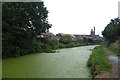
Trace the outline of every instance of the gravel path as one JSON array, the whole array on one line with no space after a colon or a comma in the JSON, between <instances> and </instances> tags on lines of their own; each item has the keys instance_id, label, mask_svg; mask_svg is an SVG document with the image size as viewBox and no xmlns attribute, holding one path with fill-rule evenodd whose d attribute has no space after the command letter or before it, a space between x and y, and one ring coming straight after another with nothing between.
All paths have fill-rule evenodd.
<instances>
[{"instance_id":1,"label":"gravel path","mask_svg":"<svg viewBox=\"0 0 120 80\"><path fill-rule=\"evenodd\" d=\"M110 63L111 65L112 63L112 70L111 71L113 72L109 73L110 72L104 72L99 75L96 76L96 78L108 78L111 80L120 80L120 68L117 66L120 66L120 57L117 56L107 48L105 46L103 49L106 54L108 59ZM96 79L96 80L97 80L98 79Z\"/></svg>"}]
</instances>

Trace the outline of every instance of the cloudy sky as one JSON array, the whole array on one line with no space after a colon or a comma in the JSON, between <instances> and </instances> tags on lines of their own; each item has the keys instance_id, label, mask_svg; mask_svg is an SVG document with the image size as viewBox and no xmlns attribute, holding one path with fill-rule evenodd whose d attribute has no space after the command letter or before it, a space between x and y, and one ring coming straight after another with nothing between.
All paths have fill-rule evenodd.
<instances>
[{"instance_id":1,"label":"cloudy sky","mask_svg":"<svg viewBox=\"0 0 120 80\"><path fill-rule=\"evenodd\" d=\"M110 21L110 19L112 19L118 17L118 3L120 0L43 0L46 7L49 12L48 16L48 20L52 25L52 29L51 27L50 32L55 33L53 34L59 33L76 34L90 34L90 31L95 25L96 31L97 36L98 34L101 35L101 31L103 31L105 27Z\"/></svg>"}]
</instances>

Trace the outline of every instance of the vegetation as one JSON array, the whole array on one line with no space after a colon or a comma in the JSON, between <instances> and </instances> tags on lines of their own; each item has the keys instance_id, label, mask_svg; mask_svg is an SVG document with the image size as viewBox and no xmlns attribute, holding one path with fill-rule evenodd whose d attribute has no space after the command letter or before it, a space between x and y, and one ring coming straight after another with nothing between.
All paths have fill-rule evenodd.
<instances>
[{"instance_id":1,"label":"vegetation","mask_svg":"<svg viewBox=\"0 0 120 80\"><path fill-rule=\"evenodd\" d=\"M116 19L111 19L110 23L107 25L102 33L102 34L105 38L108 43L108 44L113 43L117 40L119 39L120 35L119 30L120 32L120 19L118 18L114 18Z\"/></svg>"},{"instance_id":2,"label":"vegetation","mask_svg":"<svg viewBox=\"0 0 120 80\"><path fill-rule=\"evenodd\" d=\"M117 55L120 56L120 38L119 40L115 40L117 41L113 43L108 46L109 49Z\"/></svg>"},{"instance_id":3,"label":"vegetation","mask_svg":"<svg viewBox=\"0 0 120 80\"><path fill-rule=\"evenodd\" d=\"M59 37L59 42L60 48L64 47L63 48L67 47L65 48L76 47L86 45L90 45L97 44L101 41L94 41L93 39L86 37L77 36L73 36L69 34L66 34L62 35L58 34L57 36Z\"/></svg>"},{"instance_id":4,"label":"vegetation","mask_svg":"<svg viewBox=\"0 0 120 80\"><path fill-rule=\"evenodd\" d=\"M61 43L65 44L73 42L72 41L72 36L70 34L66 34L62 36L61 35L60 41L59 39L60 43Z\"/></svg>"},{"instance_id":5,"label":"vegetation","mask_svg":"<svg viewBox=\"0 0 120 80\"><path fill-rule=\"evenodd\" d=\"M92 54L91 54L89 59L87 63L87 66L90 67L91 73L92 75L96 75L103 71L110 71L112 67L111 64L109 64L108 60L103 50L102 46L98 46L94 48Z\"/></svg>"},{"instance_id":6,"label":"vegetation","mask_svg":"<svg viewBox=\"0 0 120 80\"><path fill-rule=\"evenodd\" d=\"M48 12L46 8L43 3L44 2L3 2L2 5L2 46L2 55L4 59L4 57L17 56L24 55L26 54L33 53L41 51L41 47L38 44L37 39L36 41L36 36L39 35L44 32L50 28L51 28L51 25L48 23L47 18Z\"/></svg>"},{"instance_id":7,"label":"vegetation","mask_svg":"<svg viewBox=\"0 0 120 80\"><path fill-rule=\"evenodd\" d=\"M110 23L107 25L102 33L105 38L105 40L107 43L108 48L112 51L116 53L118 54L116 55L120 55L120 45L119 47L120 43L120 19L118 18L113 18L115 19L111 19Z\"/></svg>"}]
</instances>

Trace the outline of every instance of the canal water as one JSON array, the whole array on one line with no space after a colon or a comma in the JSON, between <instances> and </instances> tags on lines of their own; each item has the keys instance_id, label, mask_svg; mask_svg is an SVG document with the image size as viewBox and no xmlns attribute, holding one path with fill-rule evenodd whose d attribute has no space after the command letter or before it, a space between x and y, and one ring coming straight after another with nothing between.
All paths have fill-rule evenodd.
<instances>
[{"instance_id":1,"label":"canal water","mask_svg":"<svg viewBox=\"0 0 120 80\"><path fill-rule=\"evenodd\" d=\"M58 50L56 50L60 52L52 53L41 53L31 54L14 58L10 58L2 60L2 77L5 78L88 78L90 77L90 73L88 68L87 67L87 60L88 60L90 55L92 51L89 49L93 49L95 46L95 45L93 46L86 46L70 48L62 49Z\"/></svg>"}]
</instances>

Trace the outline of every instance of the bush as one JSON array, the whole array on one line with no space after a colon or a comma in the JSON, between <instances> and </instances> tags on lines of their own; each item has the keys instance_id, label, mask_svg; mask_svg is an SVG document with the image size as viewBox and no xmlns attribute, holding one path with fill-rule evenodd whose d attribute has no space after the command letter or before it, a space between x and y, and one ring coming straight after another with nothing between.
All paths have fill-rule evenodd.
<instances>
[{"instance_id":1,"label":"bush","mask_svg":"<svg viewBox=\"0 0 120 80\"><path fill-rule=\"evenodd\" d=\"M111 51L115 53L119 56L120 56L120 39L118 40L116 40L116 42L110 44L108 47Z\"/></svg>"},{"instance_id":2,"label":"bush","mask_svg":"<svg viewBox=\"0 0 120 80\"><path fill-rule=\"evenodd\" d=\"M67 44L72 42L72 36L68 34L66 34L62 36L61 37L59 41L60 43Z\"/></svg>"},{"instance_id":3,"label":"bush","mask_svg":"<svg viewBox=\"0 0 120 80\"><path fill-rule=\"evenodd\" d=\"M59 43L58 47L59 45L59 48L65 48L66 47L63 43Z\"/></svg>"}]
</instances>

